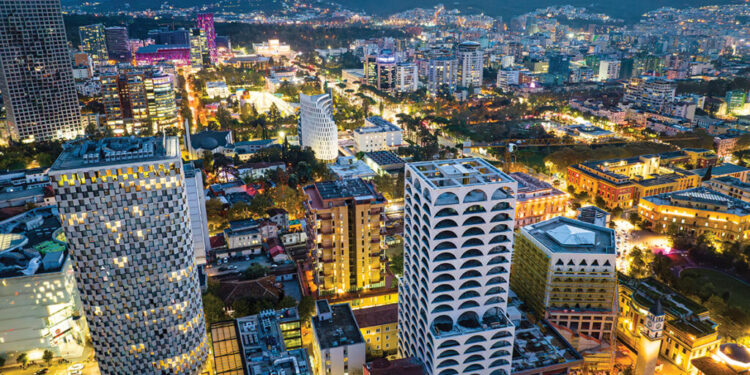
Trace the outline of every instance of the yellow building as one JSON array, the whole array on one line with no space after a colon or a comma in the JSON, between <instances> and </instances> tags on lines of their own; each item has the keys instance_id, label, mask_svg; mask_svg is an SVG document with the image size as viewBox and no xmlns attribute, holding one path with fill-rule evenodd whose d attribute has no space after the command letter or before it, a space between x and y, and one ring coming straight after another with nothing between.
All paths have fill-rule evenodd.
<instances>
[{"instance_id":1,"label":"yellow building","mask_svg":"<svg viewBox=\"0 0 750 375\"><path fill-rule=\"evenodd\" d=\"M348 293L384 286L385 267L381 260L384 256L384 220L386 200L381 194L377 192L372 184L358 178L316 183L305 188L308 199L305 203L308 240L315 266L313 275L319 296Z\"/></svg>"},{"instance_id":2,"label":"yellow building","mask_svg":"<svg viewBox=\"0 0 750 375\"><path fill-rule=\"evenodd\" d=\"M384 357L389 355L396 354L398 346L398 321L398 303L354 310L353 313L366 344L366 350L368 355L374 357Z\"/></svg>"},{"instance_id":3,"label":"yellow building","mask_svg":"<svg viewBox=\"0 0 750 375\"><path fill-rule=\"evenodd\" d=\"M511 288L533 311L536 317L546 319L550 322L603 342L611 342L617 314L617 283L615 266L616 256L614 230L563 217L556 218L523 227L516 237L510 281Z\"/></svg>"},{"instance_id":4,"label":"yellow building","mask_svg":"<svg viewBox=\"0 0 750 375\"><path fill-rule=\"evenodd\" d=\"M609 208L628 208L634 206L642 197L692 188L700 185L700 175L691 171L664 166L673 164L680 160L689 162L695 158L705 161L706 155L680 151L661 154L652 154L623 159L616 159L586 162L568 167L566 179L569 186L573 186L576 191L583 191L594 197L601 197Z\"/></svg>"},{"instance_id":5,"label":"yellow building","mask_svg":"<svg viewBox=\"0 0 750 375\"><path fill-rule=\"evenodd\" d=\"M632 348L636 348L641 335L642 329L649 310L659 300L662 306L667 319L663 332L663 337L659 351L660 357L672 363L688 374L693 375L699 373L691 364L691 360L709 355L715 351L721 343L716 329L717 325L709 316L707 309L652 278L640 279L635 279L619 274L619 314L617 332L617 337Z\"/></svg>"},{"instance_id":6,"label":"yellow building","mask_svg":"<svg viewBox=\"0 0 750 375\"><path fill-rule=\"evenodd\" d=\"M518 182L518 186L517 201L515 213L515 226L516 228L550 219L557 216L563 216L565 213L569 196L551 185L524 173L518 172L512 172L511 177Z\"/></svg>"},{"instance_id":7,"label":"yellow building","mask_svg":"<svg viewBox=\"0 0 750 375\"><path fill-rule=\"evenodd\" d=\"M641 198L638 207L639 215L653 231L661 233L667 232L671 228L696 236L709 232L713 233L718 239L729 240L746 239L750 230L750 204L729 196L704 187L690 189Z\"/></svg>"}]
</instances>

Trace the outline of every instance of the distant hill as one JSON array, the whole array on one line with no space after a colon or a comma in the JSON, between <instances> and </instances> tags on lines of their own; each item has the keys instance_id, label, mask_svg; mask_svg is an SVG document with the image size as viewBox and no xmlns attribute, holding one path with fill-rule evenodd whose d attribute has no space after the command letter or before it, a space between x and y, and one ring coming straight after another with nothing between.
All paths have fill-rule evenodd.
<instances>
[{"instance_id":1,"label":"distant hill","mask_svg":"<svg viewBox=\"0 0 750 375\"><path fill-rule=\"evenodd\" d=\"M363 10L369 13L384 16L418 7L429 8L442 3L447 8L457 8L463 12L474 13L484 13L491 16L498 16L509 18L537 9L553 5L570 5L587 8L591 11L605 14L628 21L635 21L644 13L660 7L670 7L683 8L710 5L736 4L744 2L740 0L606 0L602 1L582 0L526 0L522 1L486 0L381 0L377 1L367 0L333 0L347 8L355 10ZM179 7L188 7L205 5L231 9L235 11L268 10L278 7L282 0L168 0L163 2ZM129 4L131 9L138 10L154 8L156 4L161 4L160 0L140 0L110 1L104 0L99 8L103 10L123 8L123 4ZM62 0L64 5L75 5L81 3L85 0Z\"/></svg>"}]
</instances>

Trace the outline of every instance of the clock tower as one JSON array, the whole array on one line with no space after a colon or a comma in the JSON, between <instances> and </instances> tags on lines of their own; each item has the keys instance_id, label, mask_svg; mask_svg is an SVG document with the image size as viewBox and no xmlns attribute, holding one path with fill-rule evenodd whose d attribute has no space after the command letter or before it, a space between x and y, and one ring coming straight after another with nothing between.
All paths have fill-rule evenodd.
<instances>
[{"instance_id":1,"label":"clock tower","mask_svg":"<svg viewBox=\"0 0 750 375\"><path fill-rule=\"evenodd\" d=\"M657 300L655 304L650 308L640 332L640 337L638 341L638 354L634 373L641 375L653 375L657 361L659 355L665 321L665 316L662 305L660 300Z\"/></svg>"}]
</instances>

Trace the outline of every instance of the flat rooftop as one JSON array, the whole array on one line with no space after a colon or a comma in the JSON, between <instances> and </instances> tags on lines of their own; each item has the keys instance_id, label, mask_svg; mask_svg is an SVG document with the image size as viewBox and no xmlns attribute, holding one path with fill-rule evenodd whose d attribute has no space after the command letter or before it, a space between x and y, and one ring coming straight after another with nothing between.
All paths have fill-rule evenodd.
<instances>
[{"instance_id":1,"label":"flat rooftop","mask_svg":"<svg viewBox=\"0 0 750 375\"><path fill-rule=\"evenodd\" d=\"M402 159L392 152L388 151L374 151L365 153L365 157L371 160L375 163L380 166L402 165L406 162Z\"/></svg>"},{"instance_id":2,"label":"flat rooftop","mask_svg":"<svg viewBox=\"0 0 750 375\"><path fill-rule=\"evenodd\" d=\"M386 132L390 132L401 131L401 128L386 120L379 116L373 116L365 119L365 126L355 129L354 131L361 134L368 133Z\"/></svg>"},{"instance_id":3,"label":"flat rooftop","mask_svg":"<svg viewBox=\"0 0 750 375\"><path fill-rule=\"evenodd\" d=\"M131 164L138 162L152 162L169 159L175 159L180 157L180 149L177 137L119 137L115 138L105 138L97 141L83 140L66 143L63 147L63 151L50 168L50 172L65 170L71 170L112 165Z\"/></svg>"},{"instance_id":4,"label":"flat rooftop","mask_svg":"<svg viewBox=\"0 0 750 375\"><path fill-rule=\"evenodd\" d=\"M521 233L527 237L535 240L549 251L555 253L578 253L601 254L615 254L615 232L611 229L564 217L556 217L545 221L529 225L521 228Z\"/></svg>"},{"instance_id":5,"label":"flat rooftop","mask_svg":"<svg viewBox=\"0 0 750 375\"><path fill-rule=\"evenodd\" d=\"M411 163L406 163L406 170L414 173L429 184L431 187L439 189L449 189L462 186L467 186L482 185L496 183L511 183L516 182L511 177L481 158L467 158L461 159L430 161Z\"/></svg>"},{"instance_id":6,"label":"flat rooftop","mask_svg":"<svg viewBox=\"0 0 750 375\"><path fill-rule=\"evenodd\" d=\"M703 186L695 188L645 197L640 198L656 205L672 206L688 208L702 211L715 212L721 212L741 216L746 216L750 215L750 204L743 201L718 192L706 187Z\"/></svg>"},{"instance_id":7,"label":"flat rooftop","mask_svg":"<svg viewBox=\"0 0 750 375\"><path fill-rule=\"evenodd\" d=\"M723 163L722 165L710 167L712 176L720 176L735 173L750 171L750 169L737 165L729 163ZM702 177L706 174L709 168L701 168L697 169L691 170L691 172L695 173Z\"/></svg>"},{"instance_id":8,"label":"flat rooftop","mask_svg":"<svg viewBox=\"0 0 750 375\"><path fill-rule=\"evenodd\" d=\"M354 310L353 312L356 320L360 328L372 327L387 324L397 323L398 317L398 303L384 305Z\"/></svg>"},{"instance_id":9,"label":"flat rooftop","mask_svg":"<svg viewBox=\"0 0 750 375\"><path fill-rule=\"evenodd\" d=\"M729 186L743 191L750 191L750 183L743 182L739 179L735 177L729 176L722 176L720 177L713 178L703 183L712 184L717 184Z\"/></svg>"},{"instance_id":10,"label":"flat rooftop","mask_svg":"<svg viewBox=\"0 0 750 375\"><path fill-rule=\"evenodd\" d=\"M330 305L330 313L319 310L319 314L312 318L312 322L317 341L322 349L334 348L340 346L357 344L365 342L350 307L346 302L341 304ZM317 301L320 307L320 301ZM331 317L326 319L329 315Z\"/></svg>"},{"instance_id":11,"label":"flat rooftop","mask_svg":"<svg viewBox=\"0 0 750 375\"><path fill-rule=\"evenodd\" d=\"M360 178L353 178L339 180L320 182L308 186L303 190L308 196L311 207L316 209L325 208L323 202L329 200L340 200L353 199L359 201L369 200L378 202L385 201L384 197L376 191L373 185Z\"/></svg>"}]
</instances>

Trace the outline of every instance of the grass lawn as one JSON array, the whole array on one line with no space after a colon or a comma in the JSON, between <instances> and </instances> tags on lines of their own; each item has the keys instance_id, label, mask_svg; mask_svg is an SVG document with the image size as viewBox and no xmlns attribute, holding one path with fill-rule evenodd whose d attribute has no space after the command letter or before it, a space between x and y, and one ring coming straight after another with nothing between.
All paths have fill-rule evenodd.
<instances>
[{"instance_id":1,"label":"grass lawn","mask_svg":"<svg viewBox=\"0 0 750 375\"><path fill-rule=\"evenodd\" d=\"M697 285L703 285L711 283L720 297L725 291L730 293L728 303L744 310L750 310L750 285L730 276L718 271L707 269L686 269L681 272L680 277L683 278L687 277L696 278L698 282Z\"/></svg>"}]
</instances>

